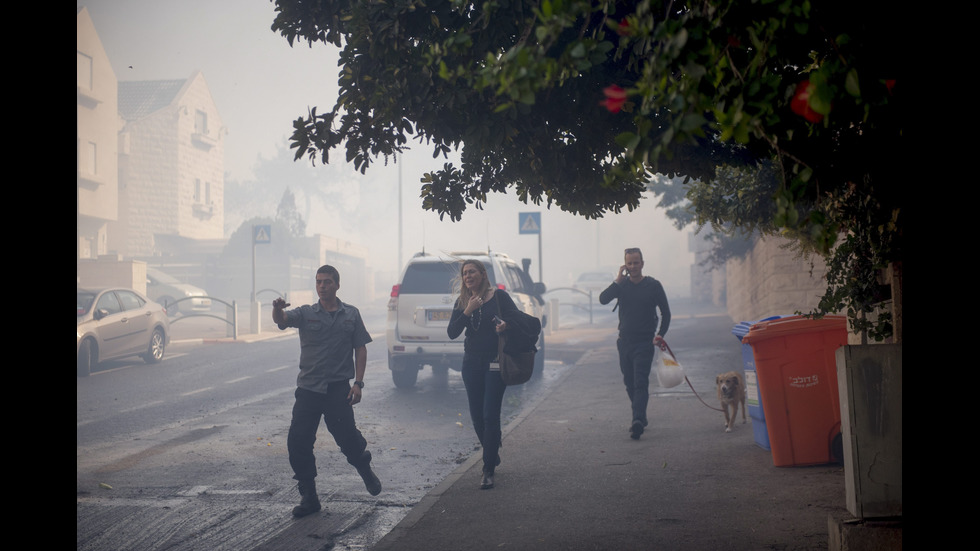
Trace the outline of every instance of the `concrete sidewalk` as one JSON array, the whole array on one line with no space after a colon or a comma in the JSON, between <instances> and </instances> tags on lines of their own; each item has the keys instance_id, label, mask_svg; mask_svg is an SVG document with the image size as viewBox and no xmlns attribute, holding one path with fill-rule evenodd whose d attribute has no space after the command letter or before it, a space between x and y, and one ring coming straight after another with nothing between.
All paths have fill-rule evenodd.
<instances>
[{"instance_id":1,"label":"concrete sidewalk","mask_svg":"<svg viewBox=\"0 0 980 551\"><path fill-rule=\"evenodd\" d=\"M628 400L619 374L614 329L562 331L555 337L589 349L558 385L528 413L505 426L501 465L497 468L495 489L479 491L482 465L478 452L425 497L402 522L375 546L374 550L573 550L690 549L697 550L828 549L828 517L845 514L843 468L838 465L774 468L771 453L755 445L750 424L738 423L732 433L723 432L723 414L704 406L687 385L666 389L652 386L648 428L639 441L631 440L627 429L630 419ZM741 367L740 347L730 331L734 324L728 316L708 313L687 316L678 311L667 338L698 394L714 407L714 375Z\"/></svg>"}]
</instances>

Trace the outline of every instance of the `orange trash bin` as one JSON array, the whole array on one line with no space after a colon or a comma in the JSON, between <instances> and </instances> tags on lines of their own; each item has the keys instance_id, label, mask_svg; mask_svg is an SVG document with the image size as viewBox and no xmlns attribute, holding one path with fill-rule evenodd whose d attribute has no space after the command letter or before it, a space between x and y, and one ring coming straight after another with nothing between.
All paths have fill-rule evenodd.
<instances>
[{"instance_id":1,"label":"orange trash bin","mask_svg":"<svg viewBox=\"0 0 980 551\"><path fill-rule=\"evenodd\" d=\"M835 457L841 444L841 418L837 379L835 351L847 343L846 317L829 315L819 319L811 319L801 316L788 317L754 324L743 338L743 343L751 345L755 362L761 399L764 406L774 466L800 466L839 462L841 457Z\"/></svg>"}]
</instances>

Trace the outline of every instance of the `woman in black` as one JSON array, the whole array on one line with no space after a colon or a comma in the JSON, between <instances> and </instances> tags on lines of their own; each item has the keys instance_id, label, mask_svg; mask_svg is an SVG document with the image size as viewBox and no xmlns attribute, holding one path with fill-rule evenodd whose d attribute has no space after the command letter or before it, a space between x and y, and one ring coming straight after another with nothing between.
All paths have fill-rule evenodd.
<instances>
[{"instance_id":1,"label":"woman in black","mask_svg":"<svg viewBox=\"0 0 980 551\"><path fill-rule=\"evenodd\" d=\"M515 303L505 291L491 287L484 264L478 260L467 260L461 265L459 297L456 302L447 331L450 338L456 338L465 330L464 352L462 375L467 394L472 422L483 449L483 476L480 489L493 489L495 467L500 463L499 450L501 443L501 407L506 387L501 377L497 361L498 347L498 334L506 331L507 325L502 319L504 313L517 310Z\"/></svg>"}]
</instances>

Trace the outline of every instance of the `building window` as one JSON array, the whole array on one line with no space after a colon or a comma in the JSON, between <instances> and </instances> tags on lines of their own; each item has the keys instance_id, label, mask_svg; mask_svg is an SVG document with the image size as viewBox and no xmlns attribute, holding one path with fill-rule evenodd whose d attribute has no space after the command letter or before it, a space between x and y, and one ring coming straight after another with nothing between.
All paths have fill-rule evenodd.
<instances>
[{"instance_id":1,"label":"building window","mask_svg":"<svg viewBox=\"0 0 980 551\"><path fill-rule=\"evenodd\" d=\"M84 172L91 175L98 175L97 164L97 144L93 142L89 141L85 143L84 150L84 160L85 158Z\"/></svg>"},{"instance_id":2,"label":"building window","mask_svg":"<svg viewBox=\"0 0 980 551\"><path fill-rule=\"evenodd\" d=\"M92 67L93 63L91 57L81 52L77 52L77 87L87 90L91 90L93 83L93 71Z\"/></svg>"},{"instance_id":3,"label":"building window","mask_svg":"<svg viewBox=\"0 0 980 551\"><path fill-rule=\"evenodd\" d=\"M209 150L218 143L217 135L221 133L219 128L213 137L210 133L208 117L207 111L199 110L195 110L194 119L194 131L191 136L192 143L196 146L202 149Z\"/></svg>"},{"instance_id":4,"label":"building window","mask_svg":"<svg viewBox=\"0 0 980 551\"><path fill-rule=\"evenodd\" d=\"M194 195L192 207L193 214L204 220L210 219L214 214L214 207L211 201L211 187L210 182L203 182L199 179L195 179Z\"/></svg>"},{"instance_id":5,"label":"building window","mask_svg":"<svg viewBox=\"0 0 980 551\"><path fill-rule=\"evenodd\" d=\"M203 135L208 135L207 117L207 113L197 109L195 119L195 133Z\"/></svg>"},{"instance_id":6,"label":"building window","mask_svg":"<svg viewBox=\"0 0 980 551\"><path fill-rule=\"evenodd\" d=\"M98 161L98 147L96 142L79 137L76 140L76 167L79 187L84 187L93 190L106 183L100 179Z\"/></svg>"}]
</instances>

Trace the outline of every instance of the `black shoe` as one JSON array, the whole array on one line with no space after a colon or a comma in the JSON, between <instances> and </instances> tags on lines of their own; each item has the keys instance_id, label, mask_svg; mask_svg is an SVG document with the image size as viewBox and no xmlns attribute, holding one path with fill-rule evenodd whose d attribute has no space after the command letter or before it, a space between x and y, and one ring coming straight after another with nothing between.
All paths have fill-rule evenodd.
<instances>
[{"instance_id":1,"label":"black shoe","mask_svg":"<svg viewBox=\"0 0 980 551\"><path fill-rule=\"evenodd\" d=\"M315 481L300 481L298 485L300 493L302 497L301 502L298 506L294 507L292 511L293 516L298 518L312 514L321 510L321 505L316 492Z\"/></svg>"},{"instance_id":2,"label":"black shoe","mask_svg":"<svg viewBox=\"0 0 980 551\"><path fill-rule=\"evenodd\" d=\"M375 496L381 493L382 489L382 483L372 470L369 463L364 465L356 468L364 482L366 488L370 495Z\"/></svg>"},{"instance_id":3,"label":"black shoe","mask_svg":"<svg viewBox=\"0 0 980 551\"><path fill-rule=\"evenodd\" d=\"M367 491L373 496L378 495L382 490L381 482L372 470L370 465L372 457L370 451L365 450L359 459L353 461L348 459L349 463L354 466L364 482Z\"/></svg>"},{"instance_id":4,"label":"black shoe","mask_svg":"<svg viewBox=\"0 0 980 551\"><path fill-rule=\"evenodd\" d=\"M642 421L637 420L632 423L630 430L630 435L633 440L638 440L644 431L644 427Z\"/></svg>"},{"instance_id":5,"label":"black shoe","mask_svg":"<svg viewBox=\"0 0 980 551\"><path fill-rule=\"evenodd\" d=\"M480 487L481 490L492 489L494 486L494 472L484 472Z\"/></svg>"}]
</instances>

